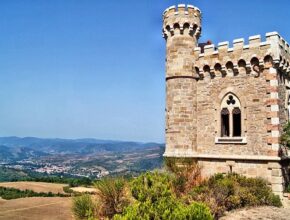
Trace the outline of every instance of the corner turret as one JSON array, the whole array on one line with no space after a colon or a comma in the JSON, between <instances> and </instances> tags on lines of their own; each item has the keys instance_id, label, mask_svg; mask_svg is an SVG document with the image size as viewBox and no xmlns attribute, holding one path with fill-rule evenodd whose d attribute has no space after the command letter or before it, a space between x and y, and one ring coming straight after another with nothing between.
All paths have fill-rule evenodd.
<instances>
[{"instance_id":1,"label":"corner turret","mask_svg":"<svg viewBox=\"0 0 290 220\"><path fill-rule=\"evenodd\" d=\"M191 5L181 4L177 6L172 6L166 9L163 14L163 36L166 41L166 127L166 151L164 155L178 155L183 156L195 154L196 146L196 138L197 134L196 125L196 82L199 76L197 75L194 67L195 59L194 49L198 46L198 42L201 32L201 11L197 8Z\"/></svg>"}]
</instances>

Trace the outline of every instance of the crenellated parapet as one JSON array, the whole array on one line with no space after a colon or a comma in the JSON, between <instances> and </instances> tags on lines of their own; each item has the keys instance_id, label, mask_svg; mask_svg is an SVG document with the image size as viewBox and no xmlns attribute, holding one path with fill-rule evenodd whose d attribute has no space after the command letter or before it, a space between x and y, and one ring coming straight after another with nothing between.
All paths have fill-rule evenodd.
<instances>
[{"instance_id":1,"label":"crenellated parapet","mask_svg":"<svg viewBox=\"0 0 290 220\"><path fill-rule=\"evenodd\" d=\"M201 48L197 46L194 50L194 69L201 79L220 77L243 75L251 75L255 77L259 77L264 68L268 68L274 66L278 68L286 74L290 74L290 68L289 64L290 60L290 51L289 44L276 32L271 32L266 34L265 42L261 40L261 36L257 35L249 37L248 44L246 44L243 38L233 40L233 46L229 48L229 42L220 42L216 48L215 45L208 45L204 47L204 53L201 53Z\"/></svg>"},{"instance_id":2,"label":"crenellated parapet","mask_svg":"<svg viewBox=\"0 0 290 220\"><path fill-rule=\"evenodd\" d=\"M178 35L187 35L194 36L198 39L201 33L201 11L196 7L192 5L179 4L176 8L176 6L172 6L166 9L163 14L163 29L162 27L163 37L166 39L173 36Z\"/></svg>"}]
</instances>

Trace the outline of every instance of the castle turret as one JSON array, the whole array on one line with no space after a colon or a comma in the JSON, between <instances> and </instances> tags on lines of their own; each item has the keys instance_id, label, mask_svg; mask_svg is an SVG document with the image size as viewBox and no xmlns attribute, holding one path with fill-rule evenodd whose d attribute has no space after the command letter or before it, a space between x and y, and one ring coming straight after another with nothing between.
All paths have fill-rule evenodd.
<instances>
[{"instance_id":1,"label":"castle turret","mask_svg":"<svg viewBox=\"0 0 290 220\"><path fill-rule=\"evenodd\" d=\"M172 6L165 10L163 14L163 35L166 41L166 125L166 147L165 156L183 156L195 154L196 146L196 137L197 133L196 126L196 86L198 75L195 70L194 65L195 61L194 50L197 46L201 30L201 13L199 9L191 5L183 5Z\"/></svg>"}]
</instances>

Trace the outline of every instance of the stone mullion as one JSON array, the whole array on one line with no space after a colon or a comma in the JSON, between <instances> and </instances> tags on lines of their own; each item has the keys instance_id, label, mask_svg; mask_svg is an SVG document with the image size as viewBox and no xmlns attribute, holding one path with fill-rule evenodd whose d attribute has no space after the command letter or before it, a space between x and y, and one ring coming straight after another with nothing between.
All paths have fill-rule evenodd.
<instances>
[{"instance_id":1,"label":"stone mullion","mask_svg":"<svg viewBox=\"0 0 290 220\"><path fill-rule=\"evenodd\" d=\"M230 132L229 136L232 137L233 137L233 115L232 111L233 113L233 109L231 106L229 109L229 120L230 126L229 124Z\"/></svg>"}]
</instances>

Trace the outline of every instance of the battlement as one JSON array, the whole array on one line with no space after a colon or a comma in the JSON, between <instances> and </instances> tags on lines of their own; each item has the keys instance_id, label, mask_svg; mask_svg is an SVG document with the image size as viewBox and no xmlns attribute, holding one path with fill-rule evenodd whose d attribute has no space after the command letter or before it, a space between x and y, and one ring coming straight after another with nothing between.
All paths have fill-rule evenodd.
<instances>
[{"instance_id":1,"label":"battlement","mask_svg":"<svg viewBox=\"0 0 290 220\"><path fill-rule=\"evenodd\" d=\"M290 71L289 61L290 63L290 48L288 43L276 32L270 32L265 35L265 41L262 40L260 35L251 36L248 40L249 42L246 46L244 38L235 39L231 48L228 41L219 43L216 48L214 44L204 46L204 53L201 53L201 48L197 46L194 50L195 62L195 69L200 78L202 79L206 77L212 78L217 77L233 76L241 74L249 74L258 77L263 69L274 65L280 68L284 72L288 74Z\"/></svg>"},{"instance_id":2,"label":"battlement","mask_svg":"<svg viewBox=\"0 0 290 220\"><path fill-rule=\"evenodd\" d=\"M197 17L198 17L202 14L201 13L200 9L192 5L178 4L177 7L174 5L167 8L163 13L163 21L166 18L170 17L168 16L173 16L182 14L187 15L193 15Z\"/></svg>"},{"instance_id":3,"label":"battlement","mask_svg":"<svg viewBox=\"0 0 290 220\"><path fill-rule=\"evenodd\" d=\"M176 8L176 6L172 6L166 9L163 13L163 27L162 31L163 33L163 37L166 39L171 36L178 35L188 34L191 36L195 35L197 38L200 36L201 28L201 10L196 7L192 5L179 4Z\"/></svg>"}]
</instances>

